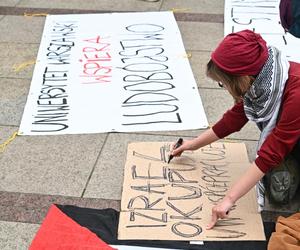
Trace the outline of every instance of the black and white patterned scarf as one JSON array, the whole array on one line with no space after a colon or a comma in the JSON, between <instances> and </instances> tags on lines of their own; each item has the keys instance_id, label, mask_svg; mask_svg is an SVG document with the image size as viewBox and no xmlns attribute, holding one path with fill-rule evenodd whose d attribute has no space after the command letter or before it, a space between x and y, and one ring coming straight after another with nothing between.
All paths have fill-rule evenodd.
<instances>
[{"instance_id":1,"label":"black and white patterned scarf","mask_svg":"<svg viewBox=\"0 0 300 250\"><path fill-rule=\"evenodd\" d=\"M268 49L269 55L267 61L261 71L244 97L244 107L245 113L248 119L255 122L261 131L261 134L258 142L257 151L259 150L266 138L274 128L276 124L280 108L285 85L288 78L289 63L285 55L283 55L276 47L269 47ZM261 210L264 205L264 187L261 181L257 186L258 198L258 202Z\"/></svg>"}]
</instances>

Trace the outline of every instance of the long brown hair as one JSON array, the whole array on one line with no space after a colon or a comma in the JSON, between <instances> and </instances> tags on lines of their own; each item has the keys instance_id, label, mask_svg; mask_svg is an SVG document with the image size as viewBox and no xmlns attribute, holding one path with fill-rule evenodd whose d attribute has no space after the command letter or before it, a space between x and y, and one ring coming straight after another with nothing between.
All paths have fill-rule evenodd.
<instances>
[{"instance_id":1,"label":"long brown hair","mask_svg":"<svg viewBox=\"0 0 300 250\"><path fill-rule=\"evenodd\" d=\"M255 79L255 77L251 76L240 76L234 75L227 73L224 71L219 67L211 60L210 60L207 65L206 75L212 79L218 82L221 82L226 87L229 92L233 97L235 101L235 102L239 102L248 90L252 84Z\"/></svg>"}]
</instances>

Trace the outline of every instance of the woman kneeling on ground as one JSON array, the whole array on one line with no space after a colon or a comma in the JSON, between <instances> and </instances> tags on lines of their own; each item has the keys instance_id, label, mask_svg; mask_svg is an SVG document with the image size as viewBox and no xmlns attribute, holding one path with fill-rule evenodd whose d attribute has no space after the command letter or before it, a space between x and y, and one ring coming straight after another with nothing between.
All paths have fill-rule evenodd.
<instances>
[{"instance_id":1,"label":"woman kneeling on ground","mask_svg":"<svg viewBox=\"0 0 300 250\"><path fill-rule=\"evenodd\" d=\"M261 132L257 149L257 157L247 170L230 189L222 200L212 208L212 219L207 229L213 228L219 218L225 218L236 201L244 195L262 179L266 173L274 171L286 158L292 152L299 149L300 127L300 64L288 61L284 55L276 47L268 46L261 36L249 30L239 31L226 36L211 55L211 59L207 65L207 76L216 81L232 95L235 101L235 105L223 115L221 119L211 128L207 130L194 139L183 141L183 145L172 151L172 156L180 156L184 150L195 150L225 137L234 132L238 131L250 120L256 123ZM294 155L300 157L300 151Z\"/></svg>"}]
</instances>

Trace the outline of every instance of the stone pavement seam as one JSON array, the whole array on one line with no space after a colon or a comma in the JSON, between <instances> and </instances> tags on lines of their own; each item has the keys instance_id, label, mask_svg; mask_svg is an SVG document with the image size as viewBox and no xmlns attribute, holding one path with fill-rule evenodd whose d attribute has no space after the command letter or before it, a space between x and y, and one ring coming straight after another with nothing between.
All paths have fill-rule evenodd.
<instances>
[{"instance_id":1,"label":"stone pavement seam","mask_svg":"<svg viewBox=\"0 0 300 250\"><path fill-rule=\"evenodd\" d=\"M0 42L2 44L16 44L16 45L20 44L24 44L23 42L8 42L2 41L4 42ZM40 45L40 42L26 42L25 44L31 45ZM10 78L8 77L0 77L1 78Z\"/></svg>"},{"instance_id":2,"label":"stone pavement seam","mask_svg":"<svg viewBox=\"0 0 300 250\"><path fill-rule=\"evenodd\" d=\"M25 12L26 13L37 13L60 14L77 14L100 13L109 13L114 12L118 13L127 12L129 11L112 11L91 10L69 9L61 9L39 8L35 8L15 7L1 7L0 10L0 15L19 15L23 16ZM189 22L202 22L219 23L223 23L224 21L224 15L222 14L195 13L193 13L175 12L174 14L175 18L178 21ZM33 17L27 17L30 18L35 18ZM135 12L137 11L133 11L131 12Z\"/></svg>"},{"instance_id":3,"label":"stone pavement seam","mask_svg":"<svg viewBox=\"0 0 300 250\"><path fill-rule=\"evenodd\" d=\"M160 12L163 6L164 0L161 0L159 8L159 10Z\"/></svg>"},{"instance_id":4,"label":"stone pavement seam","mask_svg":"<svg viewBox=\"0 0 300 250\"><path fill-rule=\"evenodd\" d=\"M27 77L9 77L3 76L5 77L0 77L0 79L5 79L20 80L30 80L33 78L29 77L31 78Z\"/></svg>"},{"instance_id":5,"label":"stone pavement seam","mask_svg":"<svg viewBox=\"0 0 300 250\"><path fill-rule=\"evenodd\" d=\"M21 0L19 0L19 2L18 0L14 6L15 7L23 1Z\"/></svg>"},{"instance_id":6,"label":"stone pavement seam","mask_svg":"<svg viewBox=\"0 0 300 250\"><path fill-rule=\"evenodd\" d=\"M80 197L83 198L83 197L85 193L92 176L99 160L103 149L105 145L109 135L109 133L107 133L101 148L96 159L94 164L92 168L89 176L88 177L87 181Z\"/></svg>"},{"instance_id":7,"label":"stone pavement seam","mask_svg":"<svg viewBox=\"0 0 300 250\"><path fill-rule=\"evenodd\" d=\"M1 127L12 127L19 128L19 125L15 125L5 124L0 124Z\"/></svg>"}]
</instances>

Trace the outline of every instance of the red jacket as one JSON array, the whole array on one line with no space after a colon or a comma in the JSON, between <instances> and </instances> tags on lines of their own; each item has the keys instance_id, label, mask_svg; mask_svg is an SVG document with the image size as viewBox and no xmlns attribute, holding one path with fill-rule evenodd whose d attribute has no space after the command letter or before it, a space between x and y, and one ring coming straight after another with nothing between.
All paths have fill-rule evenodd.
<instances>
[{"instance_id":1,"label":"red jacket","mask_svg":"<svg viewBox=\"0 0 300 250\"><path fill-rule=\"evenodd\" d=\"M282 107L281 114L276 126L267 137L257 154L258 156L255 161L256 165L265 173L272 168L277 166L292 149L300 138L300 64L294 62L290 62L289 75L282 98ZM235 105L223 115L222 119L217 122L212 128L215 133L219 138L223 138L234 132L239 131L248 121L244 111L243 102L235 104Z\"/></svg>"}]
</instances>

